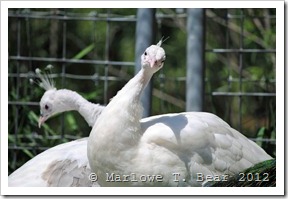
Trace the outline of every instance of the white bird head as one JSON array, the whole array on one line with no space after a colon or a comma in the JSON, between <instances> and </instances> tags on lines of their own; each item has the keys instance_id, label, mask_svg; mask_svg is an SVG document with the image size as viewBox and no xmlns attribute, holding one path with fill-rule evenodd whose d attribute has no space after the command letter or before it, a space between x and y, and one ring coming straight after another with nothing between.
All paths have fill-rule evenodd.
<instances>
[{"instance_id":1,"label":"white bird head","mask_svg":"<svg viewBox=\"0 0 288 199\"><path fill-rule=\"evenodd\" d=\"M54 115L61 112L65 111L66 110L62 110L61 106L57 107L57 96L58 90L55 88L53 80L49 75L49 73L42 73L42 72L38 67L35 71L36 75L39 79L37 82L32 80L29 81L34 82L37 84L42 88L46 90L40 101L40 116L38 122L39 129L43 123L49 118ZM52 65L48 65L45 69L46 70L50 70L54 67Z\"/></svg>"},{"instance_id":2,"label":"white bird head","mask_svg":"<svg viewBox=\"0 0 288 199\"><path fill-rule=\"evenodd\" d=\"M145 50L141 57L141 62L142 68L146 68L150 69L154 73L156 72L163 67L164 63L166 57L164 49L161 46L162 42L163 43L162 39L156 44L158 45L152 45Z\"/></svg>"}]
</instances>

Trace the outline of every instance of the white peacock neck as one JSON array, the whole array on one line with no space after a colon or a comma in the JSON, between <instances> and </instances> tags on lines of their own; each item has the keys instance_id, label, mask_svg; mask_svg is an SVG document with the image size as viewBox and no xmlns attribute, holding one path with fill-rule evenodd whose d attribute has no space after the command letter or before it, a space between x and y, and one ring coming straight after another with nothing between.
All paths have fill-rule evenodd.
<instances>
[{"instance_id":1,"label":"white peacock neck","mask_svg":"<svg viewBox=\"0 0 288 199\"><path fill-rule=\"evenodd\" d=\"M154 51L155 46L151 49L147 48L148 53L145 51L141 58L142 68L117 94L110 102L103 111L93 127L88 140L87 149L87 153L90 165L92 170L97 173L100 182L105 184L105 172L109 172L122 173L131 172L131 165L134 165L133 160L138 157L139 149L141 145L141 139L144 133L141 127L141 120L143 112L143 107L140 100L141 95L154 73L162 67L165 59L165 54L164 50L157 55L158 51Z\"/></svg>"},{"instance_id":2,"label":"white peacock neck","mask_svg":"<svg viewBox=\"0 0 288 199\"><path fill-rule=\"evenodd\" d=\"M87 149L87 153L90 165L93 171L101 172L103 171L108 172L112 171L116 173L127 169L131 162L137 155L140 140L143 133L141 129L140 119L142 118L143 108L140 101L140 96L153 74L149 71L145 69L141 69L117 94L110 102L103 111L93 127L88 140ZM99 174L99 181L103 182L104 173ZM116 166L111 171L111 165Z\"/></svg>"},{"instance_id":3,"label":"white peacock neck","mask_svg":"<svg viewBox=\"0 0 288 199\"><path fill-rule=\"evenodd\" d=\"M140 121L142 117L143 109L140 99L141 94L151 78L154 73L144 68L142 68L117 94L110 102L106 107L92 129L89 140L88 148L91 148L91 152L96 156L99 156L96 154L94 154L98 149L102 151L109 148L114 150L109 152L113 157L113 152L115 152L115 156L119 155L118 151L127 151L131 148L137 146L142 135ZM106 152L102 153L105 154Z\"/></svg>"},{"instance_id":4,"label":"white peacock neck","mask_svg":"<svg viewBox=\"0 0 288 199\"><path fill-rule=\"evenodd\" d=\"M141 69L125 86L119 91L115 97L120 98L120 95L127 95L125 98L128 96L132 99L133 98L139 100L142 93L142 92L145 88L149 82L153 75L153 72L149 71L148 69L142 68ZM139 103L141 102L139 101L138 101Z\"/></svg>"},{"instance_id":5,"label":"white peacock neck","mask_svg":"<svg viewBox=\"0 0 288 199\"><path fill-rule=\"evenodd\" d=\"M61 107L62 112L73 110L77 111L81 114L88 124L89 126L93 126L101 113L105 107L98 104L94 104L88 101L76 92L70 90L64 89L59 89L61 90L57 90L57 94L58 101L57 103L58 107Z\"/></svg>"}]
</instances>

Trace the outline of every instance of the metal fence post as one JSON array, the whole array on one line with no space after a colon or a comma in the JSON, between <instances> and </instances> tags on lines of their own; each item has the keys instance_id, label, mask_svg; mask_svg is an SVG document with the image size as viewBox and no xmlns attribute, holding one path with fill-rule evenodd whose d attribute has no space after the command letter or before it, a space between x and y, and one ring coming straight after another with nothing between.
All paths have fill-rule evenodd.
<instances>
[{"instance_id":1,"label":"metal fence post","mask_svg":"<svg viewBox=\"0 0 288 199\"><path fill-rule=\"evenodd\" d=\"M136 31L135 62L135 75L141 68L141 56L146 48L152 44L154 40L155 30L154 32L155 16L155 9L138 9L137 12L137 20ZM151 95L152 97L151 81L150 81L143 93L141 100L142 103L144 108L143 117L146 117L150 115L151 109Z\"/></svg>"},{"instance_id":2,"label":"metal fence post","mask_svg":"<svg viewBox=\"0 0 288 199\"><path fill-rule=\"evenodd\" d=\"M187 12L187 60L186 83L186 111L203 111L204 91L204 22L204 9L188 9Z\"/></svg>"}]
</instances>

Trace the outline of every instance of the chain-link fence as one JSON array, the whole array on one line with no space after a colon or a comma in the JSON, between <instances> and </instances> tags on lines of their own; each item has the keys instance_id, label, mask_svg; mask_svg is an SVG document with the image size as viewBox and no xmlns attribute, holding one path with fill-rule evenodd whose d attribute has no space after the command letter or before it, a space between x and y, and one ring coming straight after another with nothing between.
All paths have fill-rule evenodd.
<instances>
[{"instance_id":1,"label":"chain-link fence","mask_svg":"<svg viewBox=\"0 0 288 199\"><path fill-rule=\"evenodd\" d=\"M91 129L80 115L74 112L67 112L47 121L43 128L39 129L37 123L39 112L39 102L44 92L38 85L30 83L29 79L35 78L33 72L37 68L44 69L46 65L50 64L54 66L51 76L54 80L58 89L63 88L74 90L90 101L105 105L125 84L134 75L135 69L137 35L145 33L146 28L139 27L140 32L136 31L137 24L144 20L139 18L137 9L9 9L9 75L9 172L13 171L35 155L46 149L61 143L89 135ZM194 47L193 51L202 53L203 85L203 91L197 91L203 100L202 107L203 111L212 112L222 118L233 127L255 141L269 153L275 156L276 122L275 76L276 56L275 44L276 38L276 9L201 9L199 23L203 31L201 36L203 48ZM163 36L169 38L163 45L167 57L164 68L153 76L151 90L151 115L173 112L179 112L186 111L186 93L194 86L189 84L187 71L189 67L188 40L190 32L186 27L189 22L189 9L156 9L151 12L155 17L152 26L154 44Z\"/></svg>"}]
</instances>

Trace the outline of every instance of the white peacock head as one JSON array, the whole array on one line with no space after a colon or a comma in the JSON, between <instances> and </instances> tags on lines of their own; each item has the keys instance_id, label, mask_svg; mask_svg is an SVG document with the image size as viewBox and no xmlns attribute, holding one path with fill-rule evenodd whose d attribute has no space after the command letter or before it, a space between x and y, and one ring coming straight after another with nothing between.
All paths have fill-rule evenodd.
<instances>
[{"instance_id":1,"label":"white peacock head","mask_svg":"<svg viewBox=\"0 0 288 199\"><path fill-rule=\"evenodd\" d=\"M35 71L36 75L39 79L38 81L34 81L30 79L30 81L35 83L39 85L42 88L46 90L40 101L40 116L38 122L38 123L39 129L43 123L49 118L53 115L54 115L58 112L55 106L55 100L57 92L57 90L54 84L54 82L49 72L42 72L38 67ZM51 65L49 65L44 69L50 71L54 67Z\"/></svg>"},{"instance_id":2,"label":"white peacock head","mask_svg":"<svg viewBox=\"0 0 288 199\"><path fill-rule=\"evenodd\" d=\"M152 45L145 50L141 57L141 64L143 68L148 67L150 68L148 69L152 69L153 74L163 67L166 57L164 49L161 46L163 42L162 38L157 44L158 45Z\"/></svg>"}]
</instances>

